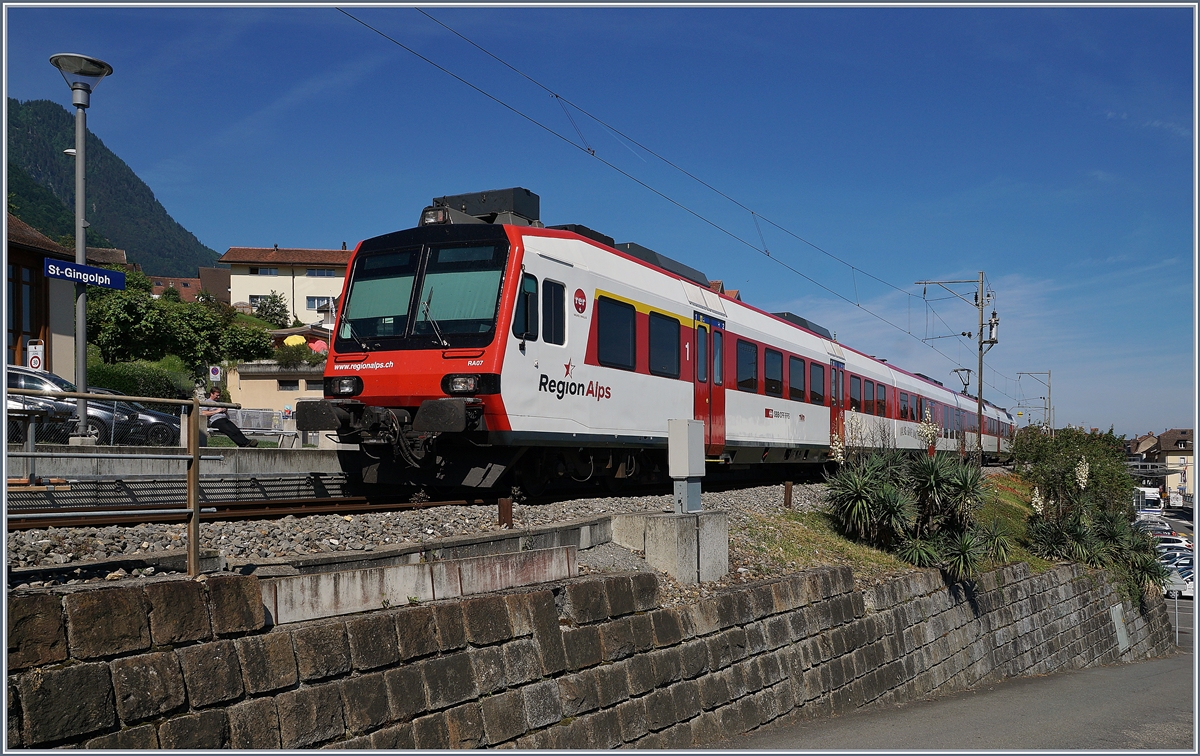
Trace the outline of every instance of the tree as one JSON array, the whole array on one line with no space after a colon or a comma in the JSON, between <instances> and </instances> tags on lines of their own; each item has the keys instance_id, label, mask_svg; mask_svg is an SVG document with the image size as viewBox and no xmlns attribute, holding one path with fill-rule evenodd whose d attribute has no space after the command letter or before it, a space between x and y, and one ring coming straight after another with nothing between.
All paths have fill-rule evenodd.
<instances>
[{"instance_id":1,"label":"tree","mask_svg":"<svg viewBox=\"0 0 1200 756\"><path fill-rule=\"evenodd\" d=\"M270 357L272 353L272 340L269 334L263 329L239 324L235 324L226 328L221 336L221 350L227 359L233 361L246 361Z\"/></svg>"},{"instance_id":2,"label":"tree","mask_svg":"<svg viewBox=\"0 0 1200 756\"><path fill-rule=\"evenodd\" d=\"M284 295L272 290L269 295L260 299L255 309L255 315L259 318L272 324L277 328L285 328L290 321L291 316L287 301Z\"/></svg>"}]
</instances>

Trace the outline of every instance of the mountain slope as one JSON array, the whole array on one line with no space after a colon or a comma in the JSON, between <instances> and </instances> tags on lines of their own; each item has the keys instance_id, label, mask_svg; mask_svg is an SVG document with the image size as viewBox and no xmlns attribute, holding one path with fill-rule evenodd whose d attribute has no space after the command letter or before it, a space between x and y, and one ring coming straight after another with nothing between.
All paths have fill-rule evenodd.
<instances>
[{"instance_id":1,"label":"mountain slope","mask_svg":"<svg viewBox=\"0 0 1200 756\"><path fill-rule=\"evenodd\" d=\"M8 169L9 210L23 221L70 250L74 250L74 213L51 192L32 180L27 173L14 163L9 162ZM113 247L112 242L98 233L94 228L88 227L87 232L87 245L94 247Z\"/></svg>"},{"instance_id":2,"label":"mountain slope","mask_svg":"<svg viewBox=\"0 0 1200 756\"><path fill-rule=\"evenodd\" d=\"M126 250L129 260L140 263L147 274L163 276L195 276L198 267L213 265L218 255L171 218L146 184L91 131L87 132L87 219L96 232L110 240L112 245ZM21 102L9 97L8 160L27 174L30 179L59 199L73 218L74 196L74 162L63 150L74 146L74 116L55 102L43 100ZM51 236L55 234L20 214L22 205L31 208L44 204L37 199L16 192L10 182L10 193L16 194L17 216Z\"/></svg>"}]
</instances>

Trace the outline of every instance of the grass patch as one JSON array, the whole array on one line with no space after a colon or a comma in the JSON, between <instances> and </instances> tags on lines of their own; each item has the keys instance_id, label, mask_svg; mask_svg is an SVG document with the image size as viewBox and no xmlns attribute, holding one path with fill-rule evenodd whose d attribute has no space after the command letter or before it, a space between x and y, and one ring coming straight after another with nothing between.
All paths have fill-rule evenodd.
<instances>
[{"instance_id":1,"label":"grass patch","mask_svg":"<svg viewBox=\"0 0 1200 756\"><path fill-rule=\"evenodd\" d=\"M245 313L238 313L234 318L234 323L261 328L269 330L276 330L276 326L266 321Z\"/></svg>"},{"instance_id":2,"label":"grass patch","mask_svg":"<svg viewBox=\"0 0 1200 756\"><path fill-rule=\"evenodd\" d=\"M1008 563L1027 562L1033 574L1043 573L1056 565L1036 555L1029 550L1026 532L1026 520L1033 511L1030 502L1033 486L1012 472L989 477L987 481L991 494L986 498L978 516L978 521L985 524L997 519L1012 537L1014 545ZM987 569L994 569L1003 565L989 564Z\"/></svg>"},{"instance_id":3,"label":"grass patch","mask_svg":"<svg viewBox=\"0 0 1200 756\"><path fill-rule=\"evenodd\" d=\"M209 434L207 437L207 447L223 447L228 448L237 446L232 439L224 435L216 434ZM258 448L278 448L278 441L262 439L258 439Z\"/></svg>"}]
</instances>

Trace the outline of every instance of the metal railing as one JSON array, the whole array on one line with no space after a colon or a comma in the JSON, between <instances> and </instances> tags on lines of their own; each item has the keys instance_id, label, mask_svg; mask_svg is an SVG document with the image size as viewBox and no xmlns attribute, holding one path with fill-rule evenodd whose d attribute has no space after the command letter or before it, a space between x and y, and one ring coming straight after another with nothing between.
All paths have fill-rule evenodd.
<instances>
[{"instance_id":1,"label":"metal railing","mask_svg":"<svg viewBox=\"0 0 1200 756\"><path fill-rule=\"evenodd\" d=\"M201 513L200 480L200 407L240 409L240 404L213 402L194 397L190 400L178 400L155 397L120 396L114 400L114 395L82 392L42 391L28 389L10 388L7 394L55 399L84 399L119 403L144 402L181 406L181 424L186 420L186 428L181 427L181 437L186 433L185 454L103 454L43 452L36 452L36 409L24 417L26 451L12 452L8 456L30 459L27 478L31 484L35 477L34 461L39 458L138 459L181 460L186 462L186 509L180 510L144 510L146 515L184 514L187 521L187 575L194 577L200 575L200 517ZM107 513L95 512L90 516L101 516ZM81 418L76 422L85 423L86 419ZM88 516L80 511L76 516Z\"/></svg>"}]
</instances>

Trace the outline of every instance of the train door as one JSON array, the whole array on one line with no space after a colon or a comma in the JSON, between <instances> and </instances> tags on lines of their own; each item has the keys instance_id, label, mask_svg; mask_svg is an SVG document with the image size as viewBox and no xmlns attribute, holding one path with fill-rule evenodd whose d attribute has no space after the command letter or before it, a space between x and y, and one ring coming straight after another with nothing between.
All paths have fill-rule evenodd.
<instances>
[{"instance_id":1,"label":"train door","mask_svg":"<svg viewBox=\"0 0 1200 756\"><path fill-rule=\"evenodd\" d=\"M845 380L844 363L834 360L830 360L830 419L831 425L830 430L831 438L839 436L845 443L844 426L844 384Z\"/></svg>"},{"instance_id":2,"label":"train door","mask_svg":"<svg viewBox=\"0 0 1200 756\"><path fill-rule=\"evenodd\" d=\"M723 450L725 438L723 361L724 345L723 322L695 312L694 321L694 352L696 359L693 375L694 385L694 418L704 422L706 454L717 455Z\"/></svg>"}]
</instances>

